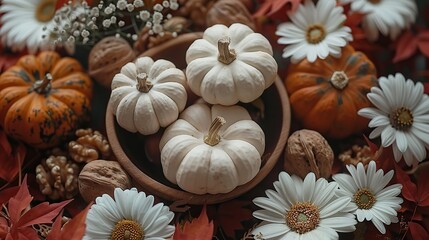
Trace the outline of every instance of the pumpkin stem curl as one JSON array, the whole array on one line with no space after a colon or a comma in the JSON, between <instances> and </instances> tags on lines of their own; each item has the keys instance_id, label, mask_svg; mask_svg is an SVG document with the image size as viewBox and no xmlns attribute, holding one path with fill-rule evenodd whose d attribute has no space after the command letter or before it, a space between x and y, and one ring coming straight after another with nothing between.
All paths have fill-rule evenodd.
<instances>
[{"instance_id":1,"label":"pumpkin stem curl","mask_svg":"<svg viewBox=\"0 0 429 240\"><path fill-rule=\"evenodd\" d=\"M153 85L148 79L148 77L146 73L139 73L137 76L137 82L136 87L140 92L144 92L145 93L149 92Z\"/></svg>"},{"instance_id":2,"label":"pumpkin stem curl","mask_svg":"<svg viewBox=\"0 0 429 240\"><path fill-rule=\"evenodd\" d=\"M213 146L217 145L220 141L220 137L218 133L220 129L225 123L226 122L224 118L223 117L217 116L213 121L209 129L208 133L204 138L204 142L209 145L212 146Z\"/></svg>"},{"instance_id":3,"label":"pumpkin stem curl","mask_svg":"<svg viewBox=\"0 0 429 240\"><path fill-rule=\"evenodd\" d=\"M348 77L344 71L335 71L332 76L330 80L331 84L336 88L340 90L344 89L347 85L349 80Z\"/></svg>"},{"instance_id":4,"label":"pumpkin stem curl","mask_svg":"<svg viewBox=\"0 0 429 240\"><path fill-rule=\"evenodd\" d=\"M49 92L51 87L51 83L53 79L52 75L50 73L46 73L45 78L41 80L37 80L33 85L33 90L38 93L41 94L43 94Z\"/></svg>"},{"instance_id":5,"label":"pumpkin stem curl","mask_svg":"<svg viewBox=\"0 0 429 240\"><path fill-rule=\"evenodd\" d=\"M223 37L225 38L221 38L218 42L218 49L219 53L218 60L219 61L227 65L228 65L236 59L236 54L234 49L231 49L229 48L230 40L228 37Z\"/></svg>"}]
</instances>

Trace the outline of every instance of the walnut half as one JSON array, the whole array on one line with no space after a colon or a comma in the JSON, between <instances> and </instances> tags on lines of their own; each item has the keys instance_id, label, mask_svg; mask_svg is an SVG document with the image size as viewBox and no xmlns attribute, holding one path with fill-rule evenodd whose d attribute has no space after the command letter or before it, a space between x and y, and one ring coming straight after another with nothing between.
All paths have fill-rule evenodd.
<instances>
[{"instance_id":1,"label":"walnut half","mask_svg":"<svg viewBox=\"0 0 429 240\"><path fill-rule=\"evenodd\" d=\"M317 132L312 130L303 129L295 132L289 137L286 148L285 155L284 169L290 174L295 174L304 179L309 172L313 172L317 179L321 177L326 178L330 178L334 157L333 151L324 137Z\"/></svg>"},{"instance_id":2,"label":"walnut half","mask_svg":"<svg viewBox=\"0 0 429 240\"><path fill-rule=\"evenodd\" d=\"M74 197L78 192L78 182L79 168L77 164L69 160L63 156L50 156L49 158L42 160L40 164L36 168L36 180L42 193L43 194L54 200L61 199L70 199Z\"/></svg>"},{"instance_id":3,"label":"walnut half","mask_svg":"<svg viewBox=\"0 0 429 240\"><path fill-rule=\"evenodd\" d=\"M85 162L87 163L99 159L110 159L113 154L112 154L110 145L105 137L101 133L97 131L92 131L94 130L90 129L80 129L76 131L76 135L78 138L74 141L69 142L68 149L70 155L73 160L77 162Z\"/></svg>"}]
</instances>

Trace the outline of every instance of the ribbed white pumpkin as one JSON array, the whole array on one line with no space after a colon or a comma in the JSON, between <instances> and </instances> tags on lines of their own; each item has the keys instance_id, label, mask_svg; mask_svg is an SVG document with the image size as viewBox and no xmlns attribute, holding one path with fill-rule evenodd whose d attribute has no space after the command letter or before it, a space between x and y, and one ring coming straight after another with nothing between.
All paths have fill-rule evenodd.
<instances>
[{"instance_id":1,"label":"ribbed white pumpkin","mask_svg":"<svg viewBox=\"0 0 429 240\"><path fill-rule=\"evenodd\" d=\"M110 98L112 109L119 125L128 131L133 132L138 132L145 135L156 133L160 127L166 127L176 120L185 107L187 98L186 88L185 90L186 79L182 70L177 69L173 63L162 59L154 62L150 57L140 57L133 63L128 63L122 67L121 72L115 75L111 83L112 92Z\"/></svg>"},{"instance_id":2,"label":"ribbed white pumpkin","mask_svg":"<svg viewBox=\"0 0 429 240\"><path fill-rule=\"evenodd\" d=\"M257 123L252 120L247 110L239 106L227 106L215 105L211 107L203 103L198 103L189 107L182 112L179 119L166 129L160 141L161 161L164 174L168 180L176 184L182 189L195 194L215 193L228 193L238 186L249 182L259 171L261 164L261 157L265 148L265 136L263 131Z\"/></svg>"},{"instance_id":3,"label":"ribbed white pumpkin","mask_svg":"<svg viewBox=\"0 0 429 240\"><path fill-rule=\"evenodd\" d=\"M186 73L188 84L190 88L196 95L200 96L207 102L212 104L233 105L240 101L245 103L250 102L262 95L263 91L273 83L277 74L278 67L273 55L272 47L269 42L263 35L256 33L246 25L238 23L234 23L229 28L224 25L218 24L206 29L202 39L195 40L186 53L186 60L187 64Z\"/></svg>"}]
</instances>

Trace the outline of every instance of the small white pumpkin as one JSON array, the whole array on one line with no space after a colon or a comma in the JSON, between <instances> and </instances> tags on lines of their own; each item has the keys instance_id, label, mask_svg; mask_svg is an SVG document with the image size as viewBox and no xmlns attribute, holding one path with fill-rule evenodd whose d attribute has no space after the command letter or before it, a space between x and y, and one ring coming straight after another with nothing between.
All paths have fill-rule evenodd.
<instances>
[{"instance_id":1,"label":"small white pumpkin","mask_svg":"<svg viewBox=\"0 0 429 240\"><path fill-rule=\"evenodd\" d=\"M239 106L230 106L214 105L210 107L202 102L189 107L182 112L179 119L166 129L160 141L161 161L164 175L170 181L186 191L197 194L203 194L208 193L213 194L230 192L235 188L248 182L256 176L261 166L261 157L265 148L265 135L260 126L252 120L247 110Z\"/></svg>"},{"instance_id":2,"label":"small white pumpkin","mask_svg":"<svg viewBox=\"0 0 429 240\"><path fill-rule=\"evenodd\" d=\"M186 79L183 71L176 68L174 64L166 60L158 60L154 62L150 57L140 57L134 63L130 62L123 66L120 73L116 74L112 81L111 87L112 91L110 98L110 102L118 123L121 127L131 132L138 132L145 135L153 134L157 132L159 128L168 126L178 118L180 112L185 108L187 97L186 88L185 90Z\"/></svg>"},{"instance_id":3,"label":"small white pumpkin","mask_svg":"<svg viewBox=\"0 0 429 240\"><path fill-rule=\"evenodd\" d=\"M272 47L269 42L263 35L256 33L250 28L244 24L234 23L229 28L224 25L220 24L215 25L206 29L202 38L193 42L186 52L186 60L187 64L186 73L188 84L190 88L196 95L200 96L207 102L211 104L233 105L240 101L246 103L250 102L261 96L264 90L270 86L274 81L277 74L278 67L273 55Z\"/></svg>"}]
</instances>

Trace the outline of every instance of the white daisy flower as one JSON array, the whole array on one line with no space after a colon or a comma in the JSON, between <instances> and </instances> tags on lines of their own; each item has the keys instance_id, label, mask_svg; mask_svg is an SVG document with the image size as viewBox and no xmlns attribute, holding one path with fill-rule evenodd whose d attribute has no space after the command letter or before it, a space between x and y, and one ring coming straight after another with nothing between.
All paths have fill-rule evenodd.
<instances>
[{"instance_id":1,"label":"white daisy flower","mask_svg":"<svg viewBox=\"0 0 429 240\"><path fill-rule=\"evenodd\" d=\"M0 33L2 44L9 47L15 51L20 51L27 47L30 53L34 53L38 50L43 50L52 49L53 46L49 44L48 38L42 38L45 33L44 27L48 27L53 24L53 20L55 13L56 0L3 0L0 7L0 13L4 13L0 18L1 27Z\"/></svg>"},{"instance_id":2,"label":"white daisy flower","mask_svg":"<svg viewBox=\"0 0 429 240\"><path fill-rule=\"evenodd\" d=\"M316 7L312 0L305 0L304 4L301 4L295 12L288 12L288 15L292 22L281 23L277 28L276 35L280 36L278 43L289 45L284 49L283 58L291 57L292 64L298 62L306 57L309 62L313 62L318 58L324 59L329 55L336 57L341 56L341 47L344 47L350 41L352 41L351 28L342 25L346 18L343 12L343 8L336 5L336 0L319 0Z\"/></svg>"},{"instance_id":3,"label":"white daisy flower","mask_svg":"<svg viewBox=\"0 0 429 240\"><path fill-rule=\"evenodd\" d=\"M376 41L379 37L379 32L385 36L389 36L393 40L397 38L403 29L409 28L410 25L415 22L417 15L417 6L415 0L342 0L343 3L351 2L351 10L357 12L366 14L363 19L362 23L367 37L370 41Z\"/></svg>"},{"instance_id":4,"label":"white daisy flower","mask_svg":"<svg viewBox=\"0 0 429 240\"><path fill-rule=\"evenodd\" d=\"M351 200L349 196L337 197L335 193L338 189L338 185L334 182L328 183L326 179L320 178L316 181L314 173L310 173L305 177L304 181L296 176L291 176L285 172L279 173L279 181L274 182L274 187L276 191L272 190L267 190L265 194L269 197L258 197L253 200L254 204L264 209L253 212L254 217L264 221L251 232L256 236L265 239L292 239L309 240L320 239L328 240L340 238L337 232L350 232L355 231L355 225L357 222L354 215L350 213L348 207Z\"/></svg>"},{"instance_id":5,"label":"white daisy flower","mask_svg":"<svg viewBox=\"0 0 429 240\"><path fill-rule=\"evenodd\" d=\"M423 84L419 82L415 83L411 79L406 80L402 74L398 73L395 76L391 75L379 79L379 83L380 87L375 87L371 88L371 92L367 94L368 99L372 102L375 108L364 108L358 111L359 115L373 120L369 121L369 127L375 128L369 136L372 139L381 135L382 146L385 147L392 145L395 160L399 162L403 155L405 161L409 166L418 163L425 159L427 154L426 149L429 149L429 97L424 92Z\"/></svg>"},{"instance_id":6,"label":"white daisy flower","mask_svg":"<svg viewBox=\"0 0 429 240\"><path fill-rule=\"evenodd\" d=\"M397 211L401 208L400 204L403 202L403 198L397 197L401 192L402 184L396 184L386 187L394 175L393 169L384 175L382 168L376 171L376 165L374 161L371 160L366 171L362 163L359 163L356 167L352 165L347 165L347 168L350 174L337 174L332 177L340 185L340 190L337 192L339 196L348 196L352 198L350 205L354 210L352 212L356 215L359 222L366 220L371 221L382 234L385 234L386 230L383 224L389 225L398 222Z\"/></svg>"},{"instance_id":7,"label":"white daisy flower","mask_svg":"<svg viewBox=\"0 0 429 240\"><path fill-rule=\"evenodd\" d=\"M86 220L86 232L83 240L98 239L134 239L157 240L168 238L176 231L174 226L168 225L174 217L174 213L170 211L168 207L160 203L153 206L154 201L154 197L150 195L148 196L143 192L139 192L134 188L124 191L117 187L114 192L114 200L107 193L100 197L96 198L96 202L89 211Z\"/></svg>"}]
</instances>

